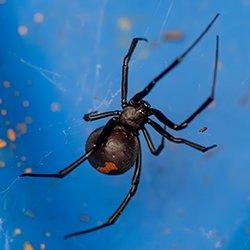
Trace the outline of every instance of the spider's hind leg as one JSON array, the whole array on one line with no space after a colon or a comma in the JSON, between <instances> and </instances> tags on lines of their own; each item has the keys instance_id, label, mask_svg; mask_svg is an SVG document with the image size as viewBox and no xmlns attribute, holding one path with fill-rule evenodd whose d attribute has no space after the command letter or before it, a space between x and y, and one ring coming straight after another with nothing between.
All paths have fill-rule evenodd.
<instances>
[{"instance_id":1,"label":"spider's hind leg","mask_svg":"<svg viewBox=\"0 0 250 250\"><path fill-rule=\"evenodd\" d=\"M60 171L57 173L52 174L34 173L25 173L20 175L20 177L40 177L57 178L62 178L69 174L71 172L82 163L94 152L94 148L93 148L89 150L89 151L74 162L64 169Z\"/></svg>"},{"instance_id":2,"label":"spider's hind leg","mask_svg":"<svg viewBox=\"0 0 250 250\"><path fill-rule=\"evenodd\" d=\"M128 204L131 199L135 194L137 190L138 185L140 180L141 166L141 148L139 139L138 138L139 145L139 149L137 158L136 163L135 170L131 184L131 187L129 191L124 199L120 205L109 219L103 224L99 226L94 227L86 230L73 233L64 236L65 239L68 238L84 234L99 230L100 229L113 225L117 220L121 214Z\"/></svg>"},{"instance_id":3,"label":"spider's hind leg","mask_svg":"<svg viewBox=\"0 0 250 250\"><path fill-rule=\"evenodd\" d=\"M117 119L115 118L111 118L105 126L96 143L93 147L82 156L74 162L67 167L57 173L50 174L44 173L46 174L40 173L25 173L20 175L20 177L36 177L55 178L62 178L69 174L71 172L87 159L88 159L88 157L94 153L96 149L102 145L102 144L106 139L111 130L114 128L117 123Z\"/></svg>"}]
</instances>

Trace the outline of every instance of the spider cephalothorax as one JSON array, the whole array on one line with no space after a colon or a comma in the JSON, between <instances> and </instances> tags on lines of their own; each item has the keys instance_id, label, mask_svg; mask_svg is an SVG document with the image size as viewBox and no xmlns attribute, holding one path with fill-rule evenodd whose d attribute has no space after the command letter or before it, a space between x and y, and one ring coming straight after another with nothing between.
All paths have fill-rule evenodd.
<instances>
[{"instance_id":1,"label":"spider cephalothorax","mask_svg":"<svg viewBox=\"0 0 250 250\"><path fill-rule=\"evenodd\" d=\"M147 102L143 101L139 101L141 102L131 104L127 106L123 109L119 118L120 123L125 127L129 128L131 130L137 131L142 128L142 127L147 121L147 119L152 113L151 109L150 111L150 106Z\"/></svg>"},{"instance_id":2,"label":"spider cephalothorax","mask_svg":"<svg viewBox=\"0 0 250 250\"><path fill-rule=\"evenodd\" d=\"M141 149L139 137L139 131L142 131L148 146L152 154L157 155L161 152L164 147L164 138L172 142L185 144L204 153L217 145L206 147L185 139L175 137L166 131L166 127L175 130L180 130L186 128L190 122L208 106L214 99L217 70L218 57L219 37L216 38L216 47L214 68L211 94L189 117L179 124L175 123L166 117L161 111L151 107L148 103L143 100L145 96L149 94L158 81L162 78L179 64L181 63L184 58L197 44L208 31L219 15L218 13L205 29L191 45L166 68L150 82L147 85L143 90L137 93L127 102L128 74L128 65L138 41L148 41L144 38L134 38L126 55L123 62L122 73L121 100L122 110L104 112L102 113L94 112L84 115L85 121L92 121L112 116L105 126L97 129L91 133L86 143L86 153L67 167L55 174L26 173L19 176L24 177L48 177L63 178L86 160L88 159L91 165L100 172L105 174L114 175L121 174L125 172L135 164L135 169L130 189L121 204L106 222L101 225L82 231L69 234L64 237L67 238L91 232L112 225L116 221L135 193L139 184L141 169ZM149 133L145 126L147 124L163 136L160 144L156 149L153 143ZM156 121L151 120L148 116L153 116L161 122L164 126L159 125Z\"/></svg>"}]
</instances>

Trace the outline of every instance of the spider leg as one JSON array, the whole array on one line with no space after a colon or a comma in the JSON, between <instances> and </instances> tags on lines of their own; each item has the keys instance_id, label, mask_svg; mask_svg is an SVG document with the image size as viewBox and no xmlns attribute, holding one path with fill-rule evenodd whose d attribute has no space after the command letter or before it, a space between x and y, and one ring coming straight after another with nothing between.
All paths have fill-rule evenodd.
<instances>
[{"instance_id":1,"label":"spider leg","mask_svg":"<svg viewBox=\"0 0 250 250\"><path fill-rule=\"evenodd\" d=\"M121 95L121 101L122 107L125 107L127 104L127 97L128 79L128 69L129 69L128 65L135 48L139 40L140 41L147 41L147 39L143 38L134 38L132 41L129 49L128 52L124 58L123 62L122 71L122 78Z\"/></svg>"},{"instance_id":2,"label":"spider leg","mask_svg":"<svg viewBox=\"0 0 250 250\"><path fill-rule=\"evenodd\" d=\"M153 88L160 79L161 79L168 73L178 65L182 62L185 57L200 41L208 31L211 27L217 18L218 18L219 14L217 14L212 20L209 24L193 43L180 55L165 69L151 81L148 84L143 90L135 94L130 101L132 104L141 100L147 95L148 95Z\"/></svg>"},{"instance_id":3,"label":"spider leg","mask_svg":"<svg viewBox=\"0 0 250 250\"><path fill-rule=\"evenodd\" d=\"M139 145L139 149L135 167L135 169L133 177L131 184L131 187L129 191L124 199L120 205L108 220L103 224L86 230L73 233L64 236L65 239L68 238L84 234L99 230L100 229L110 226L115 223L121 214L128 204L131 199L135 194L137 190L138 185L140 180L141 166L141 148L139 138L138 139Z\"/></svg>"},{"instance_id":4,"label":"spider leg","mask_svg":"<svg viewBox=\"0 0 250 250\"><path fill-rule=\"evenodd\" d=\"M82 163L94 152L95 148L92 148L85 154L79 158L74 162L67 167L57 173L52 174L34 173L25 173L20 175L20 177L43 177L58 178L62 178L69 174L71 172Z\"/></svg>"},{"instance_id":5,"label":"spider leg","mask_svg":"<svg viewBox=\"0 0 250 250\"><path fill-rule=\"evenodd\" d=\"M170 120L160 111L156 109L151 109L152 113L163 123L172 129L176 130L180 130L186 128L191 121L199 114L214 100L215 92L216 81L218 65L219 47L219 38L217 35L216 40L216 50L215 55L214 70L213 74L212 87L210 95L200 106L196 111L191 114L186 120L179 124L179 125L174 123Z\"/></svg>"},{"instance_id":6,"label":"spider leg","mask_svg":"<svg viewBox=\"0 0 250 250\"><path fill-rule=\"evenodd\" d=\"M179 130L183 129L187 127L187 124L181 124L179 125L170 120L159 110L152 108L151 107L152 114L161 122L170 128L175 130Z\"/></svg>"},{"instance_id":7,"label":"spider leg","mask_svg":"<svg viewBox=\"0 0 250 250\"><path fill-rule=\"evenodd\" d=\"M144 126L142 129L142 131L148 146L152 154L156 156L160 154L163 149L165 145L164 141L165 139L163 135L161 141L161 142L159 146L156 149L155 147L152 140L150 135L148 131ZM164 128L165 130L165 127Z\"/></svg>"},{"instance_id":8,"label":"spider leg","mask_svg":"<svg viewBox=\"0 0 250 250\"><path fill-rule=\"evenodd\" d=\"M205 152L217 146L218 145L214 145L207 147L203 146L188 140L181 138L177 138L173 136L170 134L158 124L150 119L148 119L148 124L149 124L159 133L163 136L170 141L174 142L175 143L179 143L185 144L202 152Z\"/></svg>"},{"instance_id":9,"label":"spider leg","mask_svg":"<svg viewBox=\"0 0 250 250\"><path fill-rule=\"evenodd\" d=\"M107 123L95 144L91 149L78 159L67 167L57 173L51 173L27 173L21 174L20 177L36 177L55 178L62 178L69 174L71 172L87 159L93 153L94 153L97 148L101 146L101 145L107 137L110 132L114 127L115 126L117 121L116 118L111 118L113 119L110 119L108 123Z\"/></svg>"},{"instance_id":10,"label":"spider leg","mask_svg":"<svg viewBox=\"0 0 250 250\"><path fill-rule=\"evenodd\" d=\"M99 113L97 111L91 112L89 113L84 115L83 119L86 121L92 121L104 118L111 116L118 116L120 113L120 111L116 110L114 111L110 111Z\"/></svg>"}]
</instances>

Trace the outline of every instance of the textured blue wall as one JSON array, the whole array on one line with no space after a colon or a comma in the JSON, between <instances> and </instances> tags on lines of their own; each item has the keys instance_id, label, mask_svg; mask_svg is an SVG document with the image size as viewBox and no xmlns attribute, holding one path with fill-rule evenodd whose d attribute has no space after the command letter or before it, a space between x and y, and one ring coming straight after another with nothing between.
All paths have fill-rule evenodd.
<instances>
[{"instance_id":1,"label":"textured blue wall","mask_svg":"<svg viewBox=\"0 0 250 250\"><path fill-rule=\"evenodd\" d=\"M102 249L136 250L145 249L197 250L202 249L250 249L250 164L249 128L250 94L250 55L249 44L250 4L249 0L229 1L210 1L206 0L180 1L161 0L157 1L120 1L108 0L76 1L0 0L0 160L0 249L43 249L85 249L89 250ZM217 143L219 147L210 152L203 154L185 146L168 143L163 153L157 158L150 154L143 138L143 168L141 182L136 196L114 226L104 230L73 239L63 240L62 236L67 233L88 228L102 222L111 215L129 188L132 171L117 177L101 175L86 162L63 180L45 179L15 179L18 174L31 170L35 172L54 172L66 166L82 154L89 133L106 121L87 123L82 120L83 114L94 109L101 111L119 108L121 63L133 36L146 36L151 43L139 45L131 63L129 81L129 95L139 90L190 44L217 12L222 14L209 33L181 65L161 81L147 99L155 107L160 109L174 121L179 122L188 116L208 95L210 90L216 34L221 36L220 55L216 101L185 130L174 134L207 145ZM168 42L162 40L162 31L177 30L183 32L183 40ZM161 138L150 130L156 142ZM207 126L207 131L200 133L199 128Z\"/></svg>"}]
</instances>

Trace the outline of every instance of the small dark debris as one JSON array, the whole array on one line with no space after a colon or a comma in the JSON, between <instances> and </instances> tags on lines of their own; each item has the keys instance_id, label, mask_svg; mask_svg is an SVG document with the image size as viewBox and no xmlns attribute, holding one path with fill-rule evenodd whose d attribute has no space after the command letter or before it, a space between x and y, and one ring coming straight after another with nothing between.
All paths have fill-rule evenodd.
<instances>
[{"instance_id":1,"label":"small dark debris","mask_svg":"<svg viewBox=\"0 0 250 250\"><path fill-rule=\"evenodd\" d=\"M80 220L86 223L90 221L90 219L88 215L84 214L80 216Z\"/></svg>"},{"instance_id":2,"label":"small dark debris","mask_svg":"<svg viewBox=\"0 0 250 250\"><path fill-rule=\"evenodd\" d=\"M208 128L207 127L203 127L199 129L200 134L201 133L204 133Z\"/></svg>"}]
</instances>

